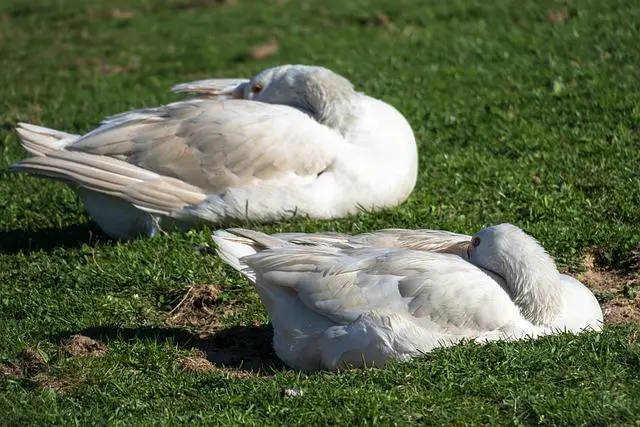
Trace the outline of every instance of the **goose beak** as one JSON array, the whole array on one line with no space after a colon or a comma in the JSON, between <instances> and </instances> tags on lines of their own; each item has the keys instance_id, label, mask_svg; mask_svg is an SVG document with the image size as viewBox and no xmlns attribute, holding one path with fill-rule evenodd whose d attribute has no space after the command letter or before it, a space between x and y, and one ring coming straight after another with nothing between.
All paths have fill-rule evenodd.
<instances>
[{"instance_id":1,"label":"goose beak","mask_svg":"<svg viewBox=\"0 0 640 427\"><path fill-rule=\"evenodd\" d=\"M449 246L442 248L441 252L454 254L460 257L468 260L470 257L471 243L464 241L462 242L457 242Z\"/></svg>"}]
</instances>

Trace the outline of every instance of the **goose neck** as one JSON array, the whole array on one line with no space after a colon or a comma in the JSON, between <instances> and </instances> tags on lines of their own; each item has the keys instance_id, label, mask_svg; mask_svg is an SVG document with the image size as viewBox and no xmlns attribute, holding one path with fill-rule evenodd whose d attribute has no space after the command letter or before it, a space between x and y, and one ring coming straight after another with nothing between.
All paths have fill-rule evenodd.
<instances>
[{"instance_id":1,"label":"goose neck","mask_svg":"<svg viewBox=\"0 0 640 427\"><path fill-rule=\"evenodd\" d=\"M512 292L513 301L520 309L524 317L533 323L540 326L550 326L559 314L562 306L561 289L559 285L560 275L554 265L532 266L521 262L511 264L504 278Z\"/></svg>"}]
</instances>

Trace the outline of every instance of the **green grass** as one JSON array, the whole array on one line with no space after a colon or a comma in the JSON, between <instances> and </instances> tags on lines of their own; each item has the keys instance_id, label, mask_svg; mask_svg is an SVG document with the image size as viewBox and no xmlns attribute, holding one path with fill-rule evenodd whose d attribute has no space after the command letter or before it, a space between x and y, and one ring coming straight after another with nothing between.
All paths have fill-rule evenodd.
<instances>
[{"instance_id":1,"label":"green grass","mask_svg":"<svg viewBox=\"0 0 640 427\"><path fill-rule=\"evenodd\" d=\"M299 374L278 364L268 346L267 318L252 287L211 255L197 253L192 246L208 242L210 229L120 244L108 239L89 221L77 199L65 185L7 173L6 166L24 156L13 130L18 120L76 132L88 131L105 115L179 99L167 90L174 83L215 76L246 76L268 66L284 63L323 64L349 77L361 90L395 105L411 122L420 146L420 176L411 200L396 209L325 222L302 219L255 227L267 231L366 231L384 227L441 228L470 234L484 225L507 221L519 225L539 239L565 271L578 269L585 249L598 247L610 268L628 267L631 251L640 244L640 74L640 9L634 0L496 1L328 0L276 2L241 0L235 6L203 1L1 0L0 9L0 363L10 366L25 347L36 348L45 358L45 370L35 375L0 377L0 424L122 425L235 424L409 424L633 424L640 419L640 346L635 340L639 325L609 326L601 335L558 336L531 343L468 345L440 351L408 364L340 373ZM200 336L213 327L196 323L169 327L163 322L193 284L212 283L222 289L216 312L207 317L219 321L215 336ZM103 357L66 357L59 344L76 332L106 342L109 352ZM181 368L181 361L198 349L207 349L230 368L192 374ZM273 36L279 40L279 52L263 61L246 61L242 54ZM224 353L240 347L249 360L265 359L266 373L257 374L237 355ZM547 11L567 11L566 21L550 22ZM390 18L391 26L372 26L378 11ZM303 389L303 397L282 397L281 388Z\"/></svg>"}]
</instances>

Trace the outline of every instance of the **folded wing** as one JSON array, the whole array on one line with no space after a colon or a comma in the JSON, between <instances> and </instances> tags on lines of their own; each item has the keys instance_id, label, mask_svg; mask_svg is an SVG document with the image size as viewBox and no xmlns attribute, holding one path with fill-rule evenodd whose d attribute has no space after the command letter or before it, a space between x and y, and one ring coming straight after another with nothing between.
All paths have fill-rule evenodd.
<instances>
[{"instance_id":1,"label":"folded wing","mask_svg":"<svg viewBox=\"0 0 640 427\"><path fill-rule=\"evenodd\" d=\"M313 246L328 246L342 249L357 248L400 248L424 251L456 254L465 257L466 248L471 239L471 236L439 230L384 229L378 231L353 235L334 233L281 233L274 236L295 244Z\"/></svg>"},{"instance_id":2,"label":"folded wing","mask_svg":"<svg viewBox=\"0 0 640 427\"><path fill-rule=\"evenodd\" d=\"M284 287L296 292L300 300L311 310L341 324L352 322L361 315L374 311L399 314L413 317L419 325L434 331L457 335L479 335L486 332L504 329L521 319L519 312L503 289L490 277L481 270L454 255L399 249L339 249L328 247L283 246L264 250L244 258L244 262L255 272L257 287Z\"/></svg>"},{"instance_id":3,"label":"folded wing","mask_svg":"<svg viewBox=\"0 0 640 427\"><path fill-rule=\"evenodd\" d=\"M340 135L292 107L233 99L222 102L209 100L192 100L171 104L158 108L138 110L105 119L104 125L67 146L67 150L113 157L165 176L177 178L210 193L219 193L228 188L248 186L260 180L276 180L294 175L298 177L314 177L326 170L346 143Z\"/></svg>"}]
</instances>

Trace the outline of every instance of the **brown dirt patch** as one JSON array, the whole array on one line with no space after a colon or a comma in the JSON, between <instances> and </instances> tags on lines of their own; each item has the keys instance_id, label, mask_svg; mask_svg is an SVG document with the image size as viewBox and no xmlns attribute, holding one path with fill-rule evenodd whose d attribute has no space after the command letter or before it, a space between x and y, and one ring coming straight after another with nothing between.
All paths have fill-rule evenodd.
<instances>
[{"instance_id":1,"label":"brown dirt patch","mask_svg":"<svg viewBox=\"0 0 640 427\"><path fill-rule=\"evenodd\" d=\"M221 301L220 296L221 292L219 288L213 285L193 285L175 308L169 312L164 324L168 327L186 329L194 335L194 341L199 352L180 361L182 368L188 371L201 372L218 371L236 377L270 375L271 367L283 366L275 355L271 346L272 334L270 326L257 323L250 325L240 325L224 328L224 320L241 312L245 309L228 301ZM200 359L209 363L210 367Z\"/></svg>"},{"instance_id":2,"label":"brown dirt patch","mask_svg":"<svg viewBox=\"0 0 640 427\"><path fill-rule=\"evenodd\" d=\"M28 347L18 354L18 360L14 363L0 364L0 371L3 376L15 379L23 379L34 383L41 388L56 390L60 390L68 386L67 382L57 378L47 373L47 363L41 352L34 348Z\"/></svg>"},{"instance_id":3,"label":"brown dirt patch","mask_svg":"<svg viewBox=\"0 0 640 427\"><path fill-rule=\"evenodd\" d=\"M19 353L17 359L14 363L0 364L0 374L5 377L31 382L41 388L59 391L70 387L70 383L49 373L47 361L41 352L34 348L28 347Z\"/></svg>"},{"instance_id":4,"label":"brown dirt patch","mask_svg":"<svg viewBox=\"0 0 640 427\"><path fill-rule=\"evenodd\" d=\"M46 389L54 390L59 391L69 387L69 384L65 381L59 378L49 375L45 373L41 373L29 379L36 382L39 387Z\"/></svg>"},{"instance_id":5,"label":"brown dirt patch","mask_svg":"<svg viewBox=\"0 0 640 427\"><path fill-rule=\"evenodd\" d=\"M0 372L4 376L19 379L17 378L33 377L47 369L46 361L42 354L36 349L28 347L18 354L17 361L14 363L0 364Z\"/></svg>"},{"instance_id":6,"label":"brown dirt patch","mask_svg":"<svg viewBox=\"0 0 640 427\"><path fill-rule=\"evenodd\" d=\"M224 308L219 299L221 292L219 288L213 285L199 284L190 287L185 295L175 308L172 309L165 321L165 325L172 327L185 327L203 332L217 330L220 326L220 321L224 314Z\"/></svg>"},{"instance_id":7,"label":"brown dirt patch","mask_svg":"<svg viewBox=\"0 0 640 427\"><path fill-rule=\"evenodd\" d=\"M14 364L0 364L0 373L2 373L2 376L7 377L14 378L18 378L22 377L22 369L18 366Z\"/></svg>"},{"instance_id":8,"label":"brown dirt patch","mask_svg":"<svg viewBox=\"0 0 640 427\"><path fill-rule=\"evenodd\" d=\"M47 368L45 359L41 353L36 349L27 347L19 355L19 359L18 363L22 370L24 375L34 375L43 371Z\"/></svg>"},{"instance_id":9,"label":"brown dirt patch","mask_svg":"<svg viewBox=\"0 0 640 427\"><path fill-rule=\"evenodd\" d=\"M67 356L78 357L88 357L101 356L106 354L107 346L103 343L86 336L80 335L73 335L62 343L62 349Z\"/></svg>"},{"instance_id":10,"label":"brown dirt patch","mask_svg":"<svg viewBox=\"0 0 640 427\"><path fill-rule=\"evenodd\" d=\"M45 372L42 372L32 375L23 372L22 368L13 364L7 364L5 365L0 365L0 371L3 376L18 380L23 379L36 384L37 386L41 388L59 391L70 387L69 382L53 376Z\"/></svg>"},{"instance_id":11,"label":"brown dirt patch","mask_svg":"<svg viewBox=\"0 0 640 427\"><path fill-rule=\"evenodd\" d=\"M556 24L560 24L564 23L569 19L570 15L568 11L564 10L549 10L546 15L546 19L550 22Z\"/></svg>"},{"instance_id":12,"label":"brown dirt patch","mask_svg":"<svg viewBox=\"0 0 640 427\"><path fill-rule=\"evenodd\" d=\"M604 310L605 321L610 324L620 324L640 321L640 302L637 298L634 300L616 299L606 304Z\"/></svg>"},{"instance_id":13,"label":"brown dirt patch","mask_svg":"<svg viewBox=\"0 0 640 427\"><path fill-rule=\"evenodd\" d=\"M632 271L610 269L603 266L599 259L597 251L590 251L585 255L583 263L585 271L575 275L577 279L584 283L593 291L603 307L603 312L606 324L620 324L640 321L640 290L634 291L639 284L638 275Z\"/></svg>"}]
</instances>

